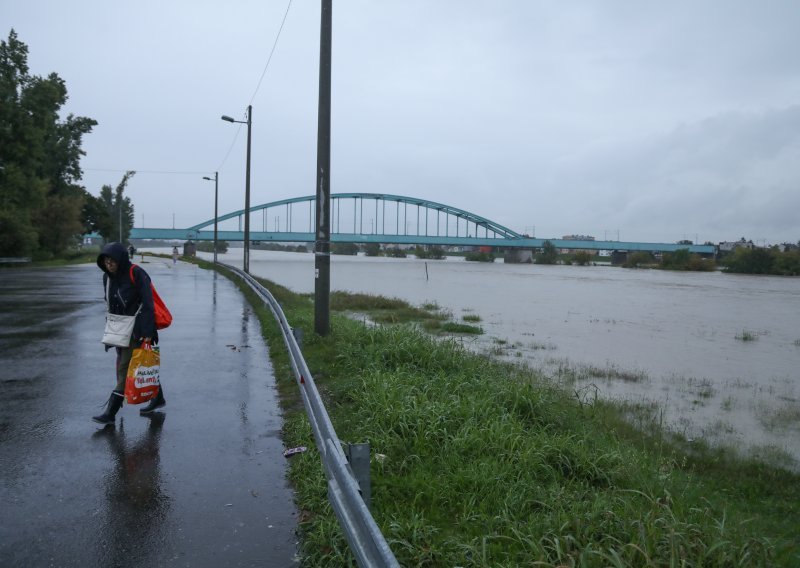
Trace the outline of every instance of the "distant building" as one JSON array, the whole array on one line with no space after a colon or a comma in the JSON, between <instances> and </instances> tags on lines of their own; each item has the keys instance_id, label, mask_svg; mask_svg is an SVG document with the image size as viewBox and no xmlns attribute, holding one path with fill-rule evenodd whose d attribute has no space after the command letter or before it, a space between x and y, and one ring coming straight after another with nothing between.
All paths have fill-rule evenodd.
<instances>
[{"instance_id":1,"label":"distant building","mask_svg":"<svg viewBox=\"0 0 800 568\"><path fill-rule=\"evenodd\" d=\"M81 246L100 246L104 244L104 239L99 233L93 232L88 234L83 234L81 242Z\"/></svg>"},{"instance_id":2,"label":"distant building","mask_svg":"<svg viewBox=\"0 0 800 568\"><path fill-rule=\"evenodd\" d=\"M562 236L562 240L595 241L595 237L587 235L571 234L573 235L566 235ZM559 254L574 254L578 252L587 252L593 255L596 251L589 249L567 249L563 248L559 250Z\"/></svg>"},{"instance_id":3,"label":"distant building","mask_svg":"<svg viewBox=\"0 0 800 568\"><path fill-rule=\"evenodd\" d=\"M729 253L733 251L738 248L746 248L751 249L756 248L752 240L747 241L743 238L738 241L728 242L720 242L718 246L720 253Z\"/></svg>"}]
</instances>

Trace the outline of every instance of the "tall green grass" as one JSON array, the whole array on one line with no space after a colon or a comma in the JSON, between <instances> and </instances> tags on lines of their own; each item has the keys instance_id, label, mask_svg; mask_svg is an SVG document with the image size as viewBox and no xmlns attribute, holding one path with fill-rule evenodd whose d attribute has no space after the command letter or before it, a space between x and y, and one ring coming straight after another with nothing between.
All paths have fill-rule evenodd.
<instances>
[{"instance_id":1,"label":"tall green grass","mask_svg":"<svg viewBox=\"0 0 800 568\"><path fill-rule=\"evenodd\" d=\"M800 480L797 475L757 462L736 461L722 451L666 436L657 424L630 421L614 404L598 401L582 404L535 373L467 352L456 341L435 339L413 326L368 327L334 314L331 335L323 339L313 334L312 306L271 285L292 324L305 330L304 352L341 440L348 442L370 441L372 453L386 456L372 463L372 512L402 566L794 566L800 563L797 540L800 524ZM298 404L282 342L267 310L259 308L287 410L284 438L287 446L308 445L311 451L292 457L290 474L301 516L303 566L356 566L327 500L326 484L305 413Z\"/></svg>"}]
</instances>

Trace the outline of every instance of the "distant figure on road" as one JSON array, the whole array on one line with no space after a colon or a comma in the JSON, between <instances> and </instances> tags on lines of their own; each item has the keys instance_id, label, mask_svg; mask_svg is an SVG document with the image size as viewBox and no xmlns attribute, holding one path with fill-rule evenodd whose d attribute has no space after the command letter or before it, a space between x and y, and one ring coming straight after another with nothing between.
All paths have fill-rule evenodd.
<instances>
[{"instance_id":1,"label":"distant figure on road","mask_svg":"<svg viewBox=\"0 0 800 568\"><path fill-rule=\"evenodd\" d=\"M177 246L174 246L172 252L173 265L176 265L179 256L179 252Z\"/></svg>"},{"instance_id":2,"label":"distant figure on road","mask_svg":"<svg viewBox=\"0 0 800 568\"><path fill-rule=\"evenodd\" d=\"M136 250L135 248L131 243L128 248L129 259L132 261L133 261Z\"/></svg>"},{"instance_id":3,"label":"distant figure on road","mask_svg":"<svg viewBox=\"0 0 800 568\"><path fill-rule=\"evenodd\" d=\"M94 421L103 424L114 424L116 415L123 403L126 377L133 350L143 342L158 344L158 335L155 322L154 307L150 276L139 266L132 267L126 248L120 243L111 243L104 246L97 259L97 265L103 272L103 284L107 306L111 314L136 316L130 343L127 347L116 347L116 384L110 396L105 409L101 415L92 417ZM158 393L140 413L146 415L165 405L162 386Z\"/></svg>"}]
</instances>

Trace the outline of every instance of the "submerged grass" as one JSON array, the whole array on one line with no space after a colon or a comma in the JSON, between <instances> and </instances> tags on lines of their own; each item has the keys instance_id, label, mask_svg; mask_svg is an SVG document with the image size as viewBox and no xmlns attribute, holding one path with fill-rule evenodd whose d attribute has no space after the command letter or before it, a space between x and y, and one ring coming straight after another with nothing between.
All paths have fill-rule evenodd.
<instances>
[{"instance_id":1,"label":"submerged grass","mask_svg":"<svg viewBox=\"0 0 800 568\"><path fill-rule=\"evenodd\" d=\"M455 322L446 322L441 325L441 331L449 333L462 334L472 334L479 335L483 333L483 329L479 326L477 326Z\"/></svg>"},{"instance_id":2,"label":"submerged grass","mask_svg":"<svg viewBox=\"0 0 800 568\"><path fill-rule=\"evenodd\" d=\"M370 441L373 455L386 456L372 463L372 500L374 517L402 566L793 566L800 562L798 543L800 484L797 475L753 461L738 461L713 448L669 438L643 413L637 425L617 406L596 399L581 403L537 374L469 352L454 340L434 339L413 325L368 327L334 313L329 336L322 338L313 334L313 308L308 299L268 283L293 326L304 330L304 353L341 440L348 442ZM267 309L255 305L269 346L286 410L284 440L287 446L307 445L310 450L291 459L290 476L300 510L303 566L356 566L328 501L325 480L307 419L299 400L279 331Z\"/></svg>"},{"instance_id":3,"label":"submerged grass","mask_svg":"<svg viewBox=\"0 0 800 568\"><path fill-rule=\"evenodd\" d=\"M636 383L644 381L648 379L647 372L640 370L630 370L622 369L615 365L609 364L605 367L600 367L589 364L573 364L567 360L562 359L560 360L552 360L555 364L554 370L558 379L568 382L583 381L595 379L618 380L626 382Z\"/></svg>"}]
</instances>

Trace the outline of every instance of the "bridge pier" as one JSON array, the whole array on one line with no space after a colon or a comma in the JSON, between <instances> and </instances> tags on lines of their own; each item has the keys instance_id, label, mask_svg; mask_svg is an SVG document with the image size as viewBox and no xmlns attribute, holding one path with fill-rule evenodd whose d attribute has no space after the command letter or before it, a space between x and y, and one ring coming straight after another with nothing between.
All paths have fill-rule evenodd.
<instances>
[{"instance_id":1,"label":"bridge pier","mask_svg":"<svg viewBox=\"0 0 800 568\"><path fill-rule=\"evenodd\" d=\"M533 249L528 249L516 248L514 249L507 249L504 254L504 263L516 264L521 263L533 263Z\"/></svg>"},{"instance_id":2,"label":"bridge pier","mask_svg":"<svg viewBox=\"0 0 800 568\"><path fill-rule=\"evenodd\" d=\"M611 257L611 264L615 266L624 264L628 258L628 250L613 250Z\"/></svg>"}]
</instances>

